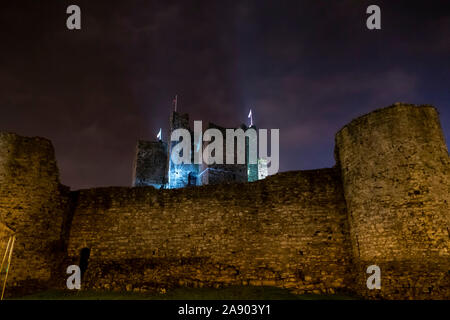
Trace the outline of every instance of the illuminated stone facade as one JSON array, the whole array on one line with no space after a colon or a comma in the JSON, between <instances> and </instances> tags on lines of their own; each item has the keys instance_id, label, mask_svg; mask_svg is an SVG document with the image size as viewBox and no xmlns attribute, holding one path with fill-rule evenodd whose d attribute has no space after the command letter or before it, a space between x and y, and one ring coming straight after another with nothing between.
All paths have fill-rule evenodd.
<instances>
[{"instance_id":1,"label":"illuminated stone facade","mask_svg":"<svg viewBox=\"0 0 450 320\"><path fill-rule=\"evenodd\" d=\"M258 163L252 164L249 163L248 147L249 143L254 143L257 147L257 141L250 141L246 138L245 164L237 164L237 152L235 147L234 164L225 164L226 147L224 142L222 164L205 164L202 160L202 164L195 164L193 151L191 155L191 164L175 164L170 157L171 151L178 141L174 141L166 143L162 141L138 141L134 163L133 170L132 186L153 186L158 189L162 188L169 189L203 185L236 182L250 182L258 180L258 177L266 175L260 175L258 169ZM181 128L186 129L191 133L191 151L198 147L200 142L203 149L209 143L201 141L195 141L194 134L189 125L189 115L173 112L170 118L170 127L169 138L174 130ZM221 131L224 138L226 137L226 128L210 123L207 129L217 129ZM245 125L241 125L240 129L246 130L248 129ZM164 175L161 173L165 171Z\"/></svg>"}]
</instances>

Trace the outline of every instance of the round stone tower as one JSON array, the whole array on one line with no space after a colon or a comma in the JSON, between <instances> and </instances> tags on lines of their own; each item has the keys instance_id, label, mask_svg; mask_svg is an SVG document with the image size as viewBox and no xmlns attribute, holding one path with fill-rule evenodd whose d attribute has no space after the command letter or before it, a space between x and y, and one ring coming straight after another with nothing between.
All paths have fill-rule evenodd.
<instances>
[{"instance_id":1,"label":"round stone tower","mask_svg":"<svg viewBox=\"0 0 450 320\"><path fill-rule=\"evenodd\" d=\"M22 137L11 133L0 133L0 224L12 231L16 238L7 282L6 295L21 288L31 291L37 287L46 286L50 280L56 264L55 258L60 252L60 246L61 228L63 219L64 205L61 196L62 189L59 183L58 173L52 143L46 139ZM0 244L2 257L6 243ZM2 242L7 241L4 236ZM2 282L5 275L3 271Z\"/></svg>"},{"instance_id":2,"label":"round stone tower","mask_svg":"<svg viewBox=\"0 0 450 320\"><path fill-rule=\"evenodd\" d=\"M450 267L450 167L449 156L440 124L438 113L434 107L425 105L420 106L398 103L393 106L378 110L354 120L337 133L335 154L337 163L341 170L350 226L355 265L356 291L365 296L377 296L387 298L439 298L450 297L449 271ZM381 270L381 289L367 289L366 280L371 274L365 273L369 265L378 265Z\"/></svg>"}]
</instances>

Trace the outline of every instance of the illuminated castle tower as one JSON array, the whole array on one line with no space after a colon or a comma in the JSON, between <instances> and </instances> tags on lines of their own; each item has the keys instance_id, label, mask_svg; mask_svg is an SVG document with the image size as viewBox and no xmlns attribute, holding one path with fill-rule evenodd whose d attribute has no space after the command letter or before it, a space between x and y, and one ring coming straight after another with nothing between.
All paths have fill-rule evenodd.
<instances>
[{"instance_id":1,"label":"illuminated castle tower","mask_svg":"<svg viewBox=\"0 0 450 320\"><path fill-rule=\"evenodd\" d=\"M158 141L138 141L136 151L133 169L132 186L153 186L158 189L165 188L181 188L189 186L235 182L250 182L264 179L267 175L267 161L258 158L256 163L249 163L249 145L254 144L257 152L257 135L250 135L245 137L245 162L241 164L238 163L238 151L237 146L238 142L235 137L234 164L226 164L226 149L225 140L227 128L210 123L207 129L216 129L220 131L224 137L223 156L223 164L205 164L202 160L202 164L194 164L194 148L201 146L203 151L210 142L199 141L195 141L194 133L189 126L189 115L173 111L170 118L168 141L167 143L161 140L161 136L159 135ZM190 152L191 164L175 164L170 157L175 146L180 141L170 141L171 134L177 129L187 129L190 133ZM243 124L238 128L246 132L249 128L256 130L251 118L250 128Z\"/></svg>"},{"instance_id":2,"label":"illuminated castle tower","mask_svg":"<svg viewBox=\"0 0 450 320\"><path fill-rule=\"evenodd\" d=\"M194 147L194 135L189 126L189 114L180 114L175 111L171 114L170 121L169 142L169 146L167 154L167 188L171 189L174 188L180 188L188 186L196 185L198 184L197 179L199 172L200 164L194 164L194 155L191 151L191 164L175 164L170 157L173 147L179 142L175 141L170 141L170 137L174 130L182 128L188 130L191 135L191 146L190 150L192 151Z\"/></svg>"},{"instance_id":3,"label":"illuminated castle tower","mask_svg":"<svg viewBox=\"0 0 450 320\"><path fill-rule=\"evenodd\" d=\"M268 175L268 160L264 158L258 158L257 168L258 176L258 180L265 179Z\"/></svg>"},{"instance_id":4,"label":"illuminated castle tower","mask_svg":"<svg viewBox=\"0 0 450 320\"><path fill-rule=\"evenodd\" d=\"M252 138L246 137L246 156L247 176L247 181L250 182L257 181L258 179L258 162L253 164L249 162L249 156L250 158L249 149L250 144L255 144L257 151L258 149L258 144L257 146L258 140L256 135L256 140L249 140ZM255 126L251 123L251 124L250 128L254 129L257 133L257 130ZM244 130L248 129L245 126ZM259 159L256 160L259 161Z\"/></svg>"}]
</instances>

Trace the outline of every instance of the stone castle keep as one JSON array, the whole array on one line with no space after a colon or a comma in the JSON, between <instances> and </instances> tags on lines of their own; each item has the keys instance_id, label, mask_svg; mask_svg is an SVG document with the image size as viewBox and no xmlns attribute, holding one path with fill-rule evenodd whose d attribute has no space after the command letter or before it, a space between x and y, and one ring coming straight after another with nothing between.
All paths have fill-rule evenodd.
<instances>
[{"instance_id":1,"label":"stone castle keep","mask_svg":"<svg viewBox=\"0 0 450 320\"><path fill-rule=\"evenodd\" d=\"M234 164L225 164L225 155L222 159L223 164L194 164L194 157L192 152L190 164L176 164L170 159L171 151L178 142L166 142L159 139L156 141L147 141L139 140L137 145L133 168L132 186L152 186L158 189L166 189L181 188L189 186L198 186L212 184L217 184L227 182L252 182L266 177L267 168L265 159L259 159L253 164L248 162L249 147L249 143L257 143L257 137L251 141L248 136L245 141L246 161L242 164L237 164L237 148L235 148L234 156L235 160ZM169 137L175 129L185 129L189 131L191 136L191 150L200 149L200 144L204 148L208 143L204 142L195 137L189 125L189 118L188 114L182 114L177 112L173 112L170 117L169 132ZM227 129L210 123L207 129L215 129L220 131L224 137ZM249 129L246 125L242 124L240 128L243 132ZM250 129L254 129L256 134L256 127L251 125ZM222 154L226 155L225 147Z\"/></svg>"},{"instance_id":2,"label":"stone castle keep","mask_svg":"<svg viewBox=\"0 0 450 320\"><path fill-rule=\"evenodd\" d=\"M159 190L151 186L98 188L74 191L60 184L52 143L46 139L22 137L11 133L0 133L0 248L3 255L9 235L15 234L16 238L6 291L7 296L22 292L31 292L51 287L64 288L67 280L66 268L72 264L80 265L83 272L82 288L141 291L182 286L268 285L287 288L297 293L354 293L367 298L408 299L450 299L450 161L438 114L434 107L396 104L360 117L343 127L336 135L335 155L336 164L333 168L279 173L262 180ZM366 287L367 269L372 264L381 268L381 290L370 290Z\"/></svg>"}]
</instances>

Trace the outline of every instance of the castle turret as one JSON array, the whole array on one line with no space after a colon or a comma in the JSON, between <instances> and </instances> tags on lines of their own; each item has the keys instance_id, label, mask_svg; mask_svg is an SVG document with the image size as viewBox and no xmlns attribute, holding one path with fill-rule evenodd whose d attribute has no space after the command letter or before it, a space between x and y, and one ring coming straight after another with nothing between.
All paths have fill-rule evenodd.
<instances>
[{"instance_id":1,"label":"castle turret","mask_svg":"<svg viewBox=\"0 0 450 320\"><path fill-rule=\"evenodd\" d=\"M389 298L413 297L417 298L450 297L450 280L448 272L450 268L450 213L449 209L450 195L450 164L447 150L436 109L430 106L420 106L398 103L393 106L378 110L356 119L339 131L336 136L336 160L341 170L350 226L354 259L356 265L357 285L356 290L363 295L378 295ZM381 290L369 290L366 286L366 268L372 264L381 267Z\"/></svg>"},{"instance_id":2,"label":"castle turret","mask_svg":"<svg viewBox=\"0 0 450 320\"><path fill-rule=\"evenodd\" d=\"M240 126L243 130L247 130L251 129L255 130L256 134L255 137L249 138L251 137L246 137L246 153L247 175L247 181L250 182L257 181L259 178L259 167L258 162L259 164L260 160L258 157L256 163L250 163L250 151L249 153L250 144L253 144L255 147L257 151L258 149L258 141L257 130L256 126L252 124L248 129L245 125Z\"/></svg>"},{"instance_id":3,"label":"castle turret","mask_svg":"<svg viewBox=\"0 0 450 320\"><path fill-rule=\"evenodd\" d=\"M164 186L166 182L166 168L167 144L161 140L157 141L144 141L140 140L137 144L134 165L132 183L133 186L153 186L158 189Z\"/></svg>"},{"instance_id":4,"label":"castle turret","mask_svg":"<svg viewBox=\"0 0 450 320\"><path fill-rule=\"evenodd\" d=\"M170 124L167 159L167 182L168 188L182 188L191 185L195 185L198 183L197 178L200 168L199 164L194 164L194 153L192 152L195 143L194 139L194 135L189 125L189 114L182 114L175 111L171 113ZM185 129L190 132L191 158L191 164L175 164L171 159L172 148L179 142L177 141L170 141L172 132L177 129Z\"/></svg>"},{"instance_id":5,"label":"castle turret","mask_svg":"<svg viewBox=\"0 0 450 320\"><path fill-rule=\"evenodd\" d=\"M52 279L52 275L56 270L62 249L60 240L64 213L66 203L60 195L68 191L60 186L57 167L53 148L51 142L42 138L31 138L23 137L10 133L0 133L0 224L4 230L3 234L1 248L5 248L8 234L16 236L7 283L6 295L21 288L25 288L29 291L41 287L46 287Z\"/></svg>"}]
</instances>

